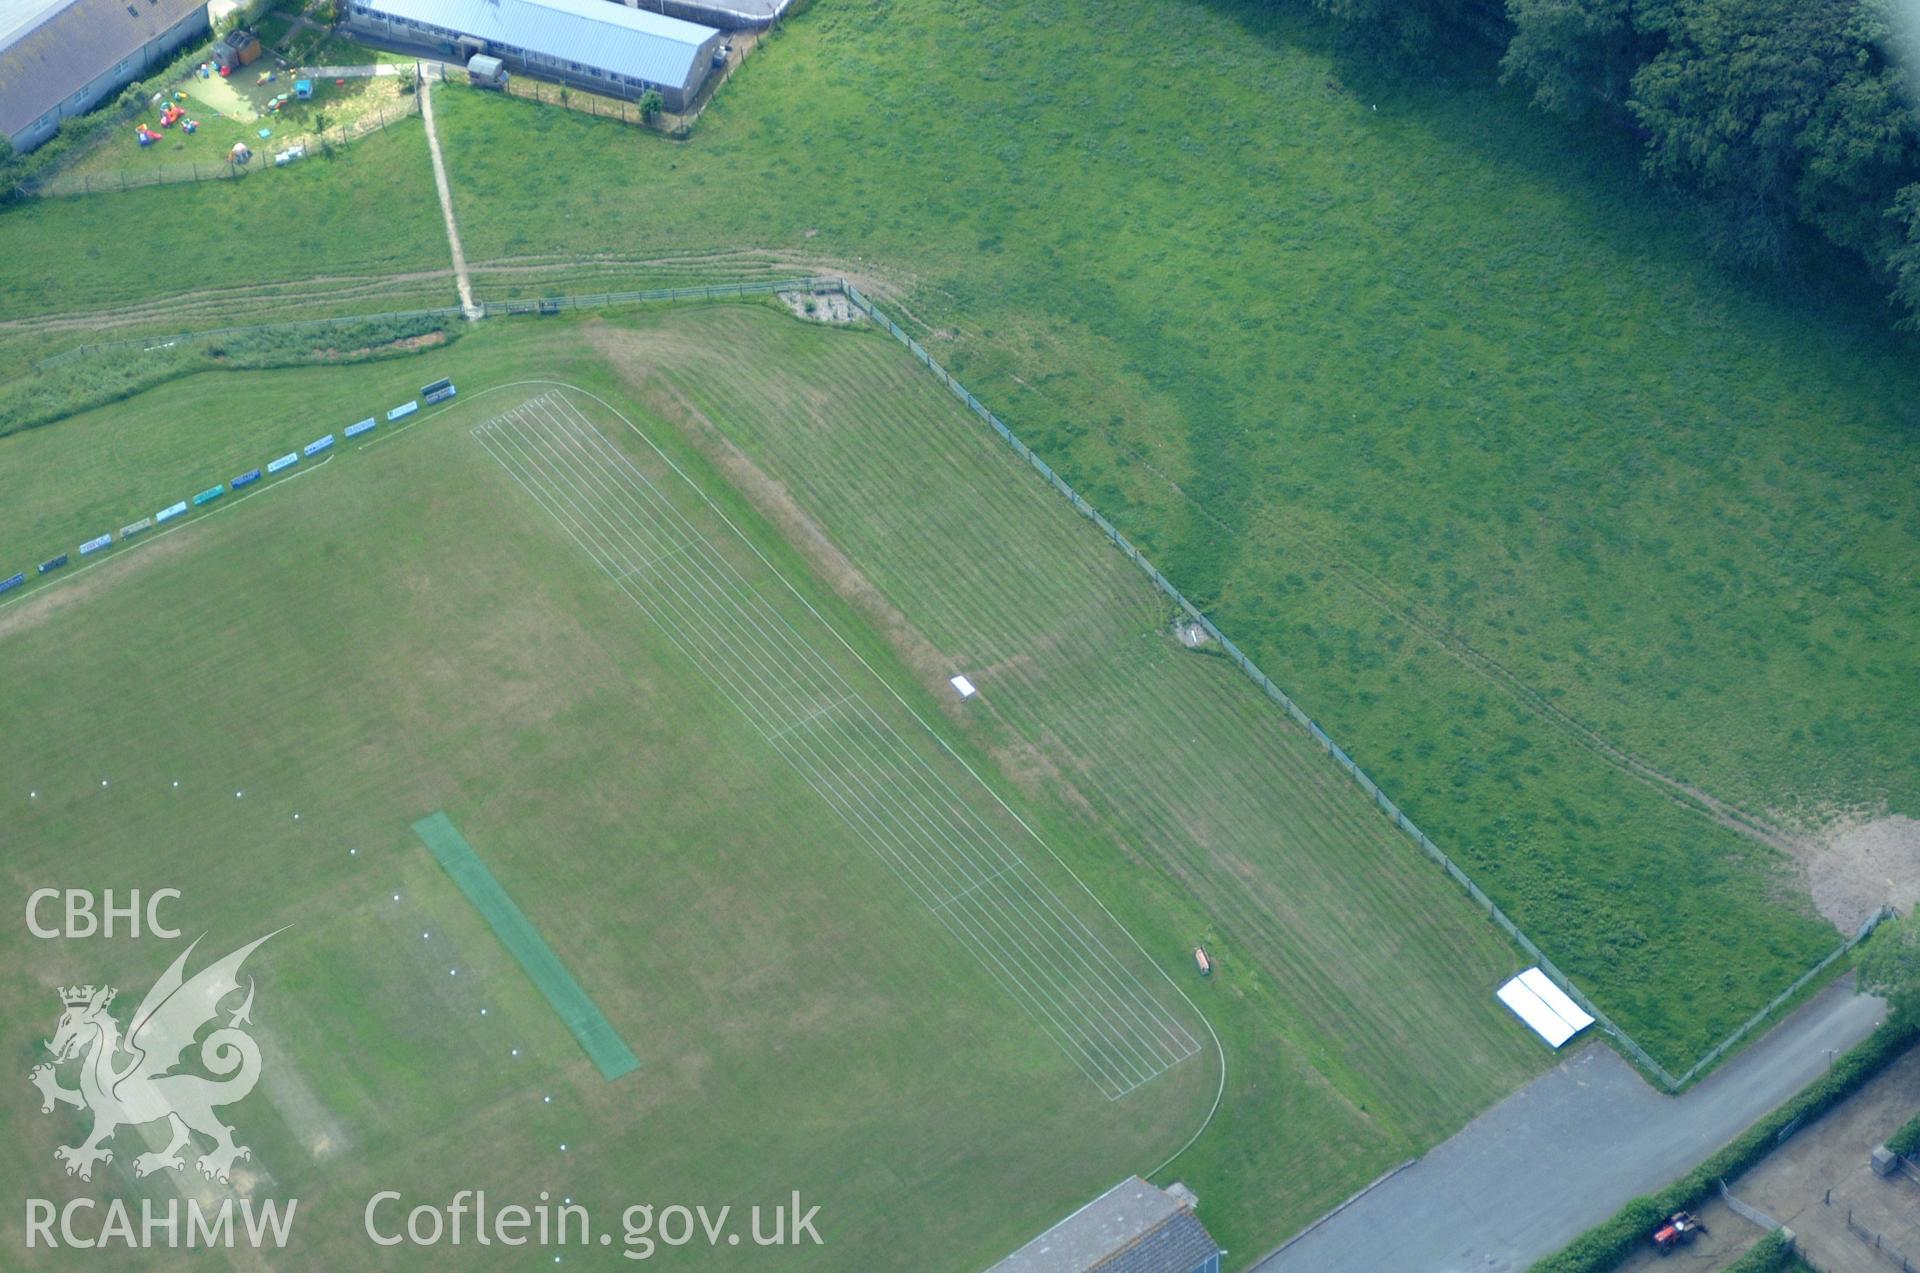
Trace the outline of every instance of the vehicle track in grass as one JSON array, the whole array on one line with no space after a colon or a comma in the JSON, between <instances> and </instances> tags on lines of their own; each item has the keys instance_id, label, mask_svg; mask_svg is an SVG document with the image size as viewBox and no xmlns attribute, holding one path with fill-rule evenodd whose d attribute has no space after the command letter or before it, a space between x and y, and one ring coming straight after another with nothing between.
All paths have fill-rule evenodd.
<instances>
[{"instance_id":1,"label":"vehicle track in grass","mask_svg":"<svg viewBox=\"0 0 1920 1273\"><path fill-rule=\"evenodd\" d=\"M165 324L170 331L186 331L198 326L243 326L260 321L261 312L293 306L335 307L352 302L366 302L368 314L394 309L391 299L396 288L421 289L454 281L451 266L389 274L321 274L299 279L196 289L131 302L53 313L0 319L0 332L83 333ZM662 286L684 274L689 283L716 283L804 274L843 276L874 295L897 296L900 283L850 269L843 261L745 248L739 249L648 255L597 254L587 257L542 256L508 257L468 262L469 274L480 280L495 279L537 283L547 279L559 284L630 282L636 273L659 277ZM400 308L437 307L431 297L423 304ZM449 305L457 299L452 293L443 299ZM299 321L297 312L285 321Z\"/></svg>"}]
</instances>

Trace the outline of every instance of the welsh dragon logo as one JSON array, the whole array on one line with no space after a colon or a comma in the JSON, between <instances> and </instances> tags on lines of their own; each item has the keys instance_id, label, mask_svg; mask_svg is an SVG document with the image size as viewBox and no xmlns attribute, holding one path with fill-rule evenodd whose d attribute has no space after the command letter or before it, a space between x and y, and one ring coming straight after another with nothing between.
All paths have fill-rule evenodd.
<instances>
[{"instance_id":1,"label":"welsh dragon logo","mask_svg":"<svg viewBox=\"0 0 1920 1273\"><path fill-rule=\"evenodd\" d=\"M276 933L269 933L184 980L183 970L199 939L182 952L141 1001L123 1037L109 1010L117 991L110 986L62 988L64 1010L48 1049L54 1060L35 1067L28 1077L43 1095L42 1113L51 1113L58 1102L93 1111L93 1128L80 1144L55 1149L68 1174L90 1181L95 1163L112 1161L111 1139L117 1130L166 1120L170 1125L170 1141L163 1150L141 1153L134 1162L137 1177L164 1169L186 1171L182 1150L197 1157L200 1172L224 1184L235 1161L251 1155L214 1110L245 1098L257 1084L262 1066L258 1044L239 1027L249 1023L254 994L249 977L244 1000L199 1043L199 1062L213 1077L175 1072L203 1027L220 1015L220 1003L240 991L238 972L246 957ZM79 1062L78 1088L61 1087L57 1068L71 1061ZM200 1154L192 1133L213 1139L214 1149Z\"/></svg>"}]
</instances>

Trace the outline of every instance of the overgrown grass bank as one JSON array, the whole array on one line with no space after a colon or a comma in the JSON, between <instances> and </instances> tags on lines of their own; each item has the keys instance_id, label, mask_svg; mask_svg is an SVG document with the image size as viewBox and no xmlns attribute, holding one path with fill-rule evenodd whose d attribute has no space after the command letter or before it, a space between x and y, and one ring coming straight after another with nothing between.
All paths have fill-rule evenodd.
<instances>
[{"instance_id":1,"label":"overgrown grass bank","mask_svg":"<svg viewBox=\"0 0 1920 1273\"><path fill-rule=\"evenodd\" d=\"M458 316L422 315L396 318L386 317L246 330L229 334L165 340L148 347L117 345L74 352L28 374L0 384L0 437L46 424L119 400L197 371L217 369L263 369L315 363L360 362L399 356L446 344L460 335L465 323Z\"/></svg>"}]
</instances>

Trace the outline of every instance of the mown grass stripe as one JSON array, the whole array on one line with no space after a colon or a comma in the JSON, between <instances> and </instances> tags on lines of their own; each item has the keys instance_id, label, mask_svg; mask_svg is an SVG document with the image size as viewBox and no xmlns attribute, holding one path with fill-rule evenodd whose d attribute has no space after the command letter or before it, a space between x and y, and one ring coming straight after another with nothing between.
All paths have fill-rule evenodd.
<instances>
[{"instance_id":1,"label":"mown grass stripe","mask_svg":"<svg viewBox=\"0 0 1920 1273\"><path fill-rule=\"evenodd\" d=\"M575 980L442 810L416 821L412 828L543 994L605 1079L612 1081L638 1068L639 1062L627 1044Z\"/></svg>"}]
</instances>

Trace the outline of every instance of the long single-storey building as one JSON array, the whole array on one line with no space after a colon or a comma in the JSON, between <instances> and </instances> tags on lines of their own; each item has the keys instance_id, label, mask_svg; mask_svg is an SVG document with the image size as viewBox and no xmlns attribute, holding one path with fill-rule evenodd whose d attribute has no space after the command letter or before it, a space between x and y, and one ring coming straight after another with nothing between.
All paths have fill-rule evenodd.
<instances>
[{"instance_id":1,"label":"long single-storey building","mask_svg":"<svg viewBox=\"0 0 1920 1273\"><path fill-rule=\"evenodd\" d=\"M345 10L349 30L372 43L464 63L477 54L498 58L514 69L543 78L559 80L596 93L633 100L657 89L669 111L682 111L695 99L725 38L720 30L605 0L348 0Z\"/></svg>"},{"instance_id":2,"label":"long single-storey building","mask_svg":"<svg viewBox=\"0 0 1920 1273\"><path fill-rule=\"evenodd\" d=\"M1178 1183L1165 1192L1134 1176L1095 1199L994 1266L987 1273L1221 1273L1223 1250L1194 1215L1194 1196Z\"/></svg>"},{"instance_id":3,"label":"long single-storey building","mask_svg":"<svg viewBox=\"0 0 1920 1273\"><path fill-rule=\"evenodd\" d=\"M87 112L131 82L162 66L179 47L210 31L205 0L0 0L0 129L18 153L33 150L53 136L62 120Z\"/></svg>"}]
</instances>

